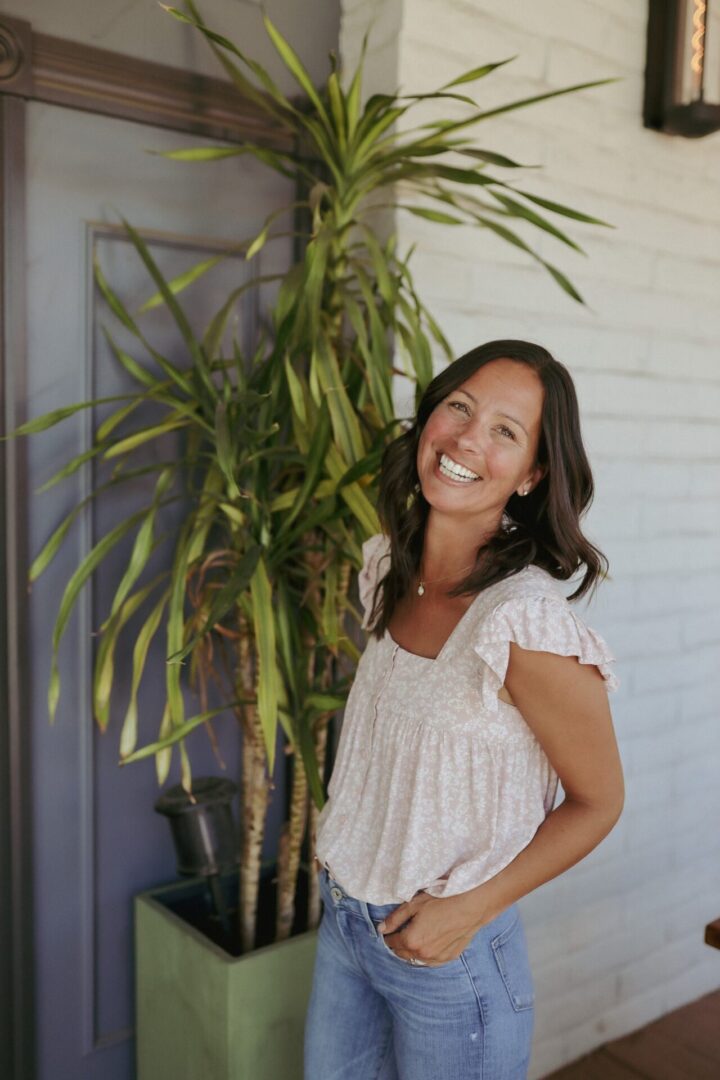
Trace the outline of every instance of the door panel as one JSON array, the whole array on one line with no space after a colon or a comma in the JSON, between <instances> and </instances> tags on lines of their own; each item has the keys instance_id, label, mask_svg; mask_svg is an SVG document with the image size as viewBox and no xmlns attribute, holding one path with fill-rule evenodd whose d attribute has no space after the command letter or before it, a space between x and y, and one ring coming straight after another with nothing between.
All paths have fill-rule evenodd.
<instances>
[{"instance_id":1,"label":"door panel","mask_svg":"<svg viewBox=\"0 0 720 1080\"><path fill-rule=\"evenodd\" d=\"M118 494L103 498L75 525L54 563L33 587L28 599L30 633L26 646L33 670L30 716L32 739L38 1080L129 1080L132 1075L132 895L176 876L167 824L151 810L158 791L152 760L118 769L118 733L128 692L130 649L120 651L111 731L98 734L91 716L92 633L103 619L133 538L131 534L82 598L61 645L61 697L55 726L48 725L46 699L53 623L64 586L77 563L106 529L145 503L147 482L135 482ZM162 270L170 276L235 242L258 233L265 215L293 198L288 182L243 159L205 165L173 163L144 152L192 145L198 141L134 124L33 103L28 106L28 351L27 364L28 414L32 416L85 398L125 392L129 382L110 354L100 329L104 323L136 358L147 361L107 311L92 283L92 259L94 254L132 312L154 291L148 276L116 224L121 214L143 231ZM86 449L102 410L79 414L29 442L26 483L31 558L70 508L91 491L92 474L88 468L41 495L33 494L69 457ZM235 255L182 296L193 325L203 327L230 291L260 267ZM159 724L164 678L164 642L157 638L141 696L142 738L151 739ZM148 335L158 349L184 363L183 345L166 311L159 309L141 318ZM230 776L237 779L240 739L231 716L215 724L220 750ZM205 731L197 730L188 741L195 775L219 772ZM248 300L240 304L233 330L246 346L258 329L259 309ZM290 260L290 241L282 239L262 252L262 274L280 272ZM285 794L279 776L265 851L270 853ZM177 453L177 443L170 437L163 453ZM173 514L166 514L165 528L173 528ZM176 760L169 783L179 779Z\"/></svg>"}]
</instances>

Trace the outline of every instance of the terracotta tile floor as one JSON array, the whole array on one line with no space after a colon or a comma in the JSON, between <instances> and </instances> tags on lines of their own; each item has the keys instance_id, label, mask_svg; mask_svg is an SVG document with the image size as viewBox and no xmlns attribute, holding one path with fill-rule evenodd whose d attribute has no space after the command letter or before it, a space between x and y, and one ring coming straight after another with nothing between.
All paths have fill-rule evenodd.
<instances>
[{"instance_id":1,"label":"terracotta tile floor","mask_svg":"<svg viewBox=\"0 0 720 1080\"><path fill-rule=\"evenodd\" d=\"M608 1043L581 1059L547 1076L544 1080L654 1080L720 1080L720 989L678 1009L628 1035Z\"/></svg>"}]
</instances>

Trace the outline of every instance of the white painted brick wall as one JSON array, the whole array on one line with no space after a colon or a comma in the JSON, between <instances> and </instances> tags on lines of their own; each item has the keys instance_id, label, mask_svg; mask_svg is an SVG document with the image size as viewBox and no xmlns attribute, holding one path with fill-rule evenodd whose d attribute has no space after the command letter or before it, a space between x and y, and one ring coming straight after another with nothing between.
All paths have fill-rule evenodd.
<instances>
[{"instance_id":1,"label":"white painted brick wall","mask_svg":"<svg viewBox=\"0 0 720 1080\"><path fill-rule=\"evenodd\" d=\"M720 956L702 942L704 924L720 914L720 854L715 836L720 804L720 134L694 141L647 132L641 118L647 5L618 0L417 0L342 0L341 55L351 65L373 12L379 13L370 40L367 92L402 85L406 91L428 91L470 67L518 53L518 59L475 87L484 106L594 78L620 76L622 81L499 117L478 129L479 143L544 168L522 175L522 186L612 222L614 230L568 227L590 258L584 259L545 235L532 237L537 251L567 272L589 304L577 307L536 267L494 238L470 229L439 228L400 213L396 222L401 248L417 243L413 264L417 286L442 324L457 354L492 337L525 337L547 346L575 375L597 490L586 531L608 554L612 572L587 614L615 650L622 686L612 703L626 774L627 806L615 830L586 860L522 900L539 1001L531 1077L537 1077L720 986Z\"/></svg>"}]
</instances>

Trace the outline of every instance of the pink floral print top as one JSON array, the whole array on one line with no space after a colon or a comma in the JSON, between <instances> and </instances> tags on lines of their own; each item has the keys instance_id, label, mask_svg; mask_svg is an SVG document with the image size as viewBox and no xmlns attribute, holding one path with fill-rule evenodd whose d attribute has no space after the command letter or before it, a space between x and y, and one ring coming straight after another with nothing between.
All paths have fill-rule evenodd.
<instances>
[{"instance_id":1,"label":"pink floral print top","mask_svg":"<svg viewBox=\"0 0 720 1080\"><path fill-rule=\"evenodd\" d=\"M380 640L370 637L358 665L347 703L326 803L317 820L316 855L350 896L375 904L401 903L421 889L436 897L465 892L495 875L526 846L554 804L559 779L541 746L517 708L497 697L506 673L512 640L523 648L579 657L580 663L596 665L612 691L618 684L608 665L614 660L604 640L575 614L553 578L542 568L531 566L477 594L434 660L405 651L386 632ZM389 569L390 540L381 533L365 542L359 586L367 630L375 584Z\"/></svg>"}]
</instances>

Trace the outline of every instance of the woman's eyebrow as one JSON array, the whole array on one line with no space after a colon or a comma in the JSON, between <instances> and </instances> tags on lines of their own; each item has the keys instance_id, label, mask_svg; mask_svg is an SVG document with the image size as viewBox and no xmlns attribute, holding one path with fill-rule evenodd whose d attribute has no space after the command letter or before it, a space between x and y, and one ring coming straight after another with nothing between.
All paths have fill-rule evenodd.
<instances>
[{"instance_id":1,"label":"woman's eyebrow","mask_svg":"<svg viewBox=\"0 0 720 1080\"><path fill-rule=\"evenodd\" d=\"M526 435L528 435L527 431L523 424L516 418L508 414L502 413L497 414L502 417L511 421L521 428Z\"/></svg>"},{"instance_id":2,"label":"woman's eyebrow","mask_svg":"<svg viewBox=\"0 0 720 1080\"><path fill-rule=\"evenodd\" d=\"M516 418L509 414L499 412L498 415L511 421L521 428L527 437L528 433L524 425ZM458 388L458 392L465 394L469 398L477 405L477 399L469 392L461 388Z\"/></svg>"}]
</instances>

